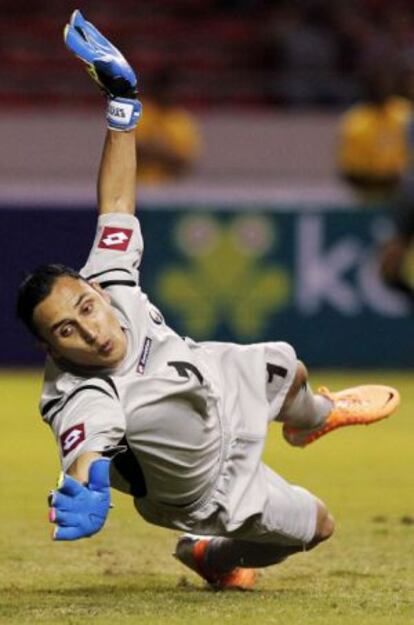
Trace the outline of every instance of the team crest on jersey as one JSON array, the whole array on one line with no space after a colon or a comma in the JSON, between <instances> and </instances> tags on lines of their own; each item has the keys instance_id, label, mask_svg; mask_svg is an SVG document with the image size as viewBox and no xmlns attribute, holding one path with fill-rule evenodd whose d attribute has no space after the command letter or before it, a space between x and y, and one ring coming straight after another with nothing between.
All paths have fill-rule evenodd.
<instances>
[{"instance_id":1,"label":"team crest on jersey","mask_svg":"<svg viewBox=\"0 0 414 625\"><path fill-rule=\"evenodd\" d=\"M160 325L163 323L164 319L162 315L158 309L154 306L151 306L149 312L150 317L155 324Z\"/></svg>"},{"instance_id":2,"label":"team crest on jersey","mask_svg":"<svg viewBox=\"0 0 414 625\"><path fill-rule=\"evenodd\" d=\"M144 373L146 365L149 355L152 343L152 339L148 337L146 337L143 348L141 352L137 368L137 372L142 375Z\"/></svg>"},{"instance_id":3,"label":"team crest on jersey","mask_svg":"<svg viewBox=\"0 0 414 625\"><path fill-rule=\"evenodd\" d=\"M98 244L98 248L105 249L115 250L120 251L126 251L133 233L132 229L109 227L104 227L101 237Z\"/></svg>"},{"instance_id":4,"label":"team crest on jersey","mask_svg":"<svg viewBox=\"0 0 414 625\"><path fill-rule=\"evenodd\" d=\"M60 442L62 451L62 455L65 456L77 447L81 442L85 440L85 431L84 424L80 423L66 430L60 437Z\"/></svg>"}]
</instances>

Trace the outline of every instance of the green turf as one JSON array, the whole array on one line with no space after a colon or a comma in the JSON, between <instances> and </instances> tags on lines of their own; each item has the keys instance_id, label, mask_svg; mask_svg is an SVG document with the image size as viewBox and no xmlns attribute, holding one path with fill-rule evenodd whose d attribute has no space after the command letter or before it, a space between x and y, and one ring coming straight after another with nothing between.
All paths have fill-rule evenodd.
<instances>
[{"instance_id":1,"label":"green turf","mask_svg":"<svg viewBox=\"0 0 414 625\"><path fill-rule=\"evenodd\" d=\"M176 534L147 525L136 516L127 497L114 494L115 507L103 531L93 539L69 544L57 544L50 541L46 501L47 492L53 486L58 469L57 456L51 434L37 415L37 400L41 379L38 372L0 373L2 416L2 441L0 563L0 623L19 624L36 623L49 624L183 624L246 623L263 624L396 625L414 623L414 492L413 488L414 392L414 373L317 373L312 379L315 385L323 383L335 389L363 381L385 382L397 386L402 393L403 405L393 418L368 428L349 428L332 434L304 450L292 449L281 440L279 427L273 426L265 459L289 480L304 485L325 500L337 519L337 531L334 538L311 553L297 555L282 565L263 570L254 593L215 593L205 589L196 576L185 571L172 557Z\"/></svg>"}]
</instances>

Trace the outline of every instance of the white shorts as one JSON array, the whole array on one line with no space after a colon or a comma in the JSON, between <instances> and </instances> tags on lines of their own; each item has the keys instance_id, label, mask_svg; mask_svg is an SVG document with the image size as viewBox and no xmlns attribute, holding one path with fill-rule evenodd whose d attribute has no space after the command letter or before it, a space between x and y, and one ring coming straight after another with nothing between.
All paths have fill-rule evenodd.
<instances>
[{"instance_id":1,"label":"white shorts","mask_svg":"<svg viewBox=\"0 0 414 625\"><path fill-rule=\"evenodd\" d=\"M134 501L137 509L148 522L196 534L227 536L256 542L280 544L297 544L310 542L315 534L317 511L316 498L303 488L289 484L261 461L269 423L276 418L293 381L298 366L294 349L286 343L277 342L243 346L221 343L205 343L193 344L201 370L212 381L220 396L224 441L221 465L218 477L209 492L200 500L184 508L159 504L146 498Z\"/></svg>"}]
</instances>

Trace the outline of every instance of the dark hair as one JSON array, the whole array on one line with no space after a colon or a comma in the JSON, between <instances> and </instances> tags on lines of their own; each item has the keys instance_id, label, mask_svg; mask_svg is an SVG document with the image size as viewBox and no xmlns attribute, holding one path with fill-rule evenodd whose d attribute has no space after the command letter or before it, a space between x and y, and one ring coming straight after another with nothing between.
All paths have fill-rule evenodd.
<instances>
[{"instance_id":1,"label":"dark hair","mask_svg":"<svg viewBox=\"0 0 414 625\"><path fill-rule=\"evenodd\" d=\"M33 320L33 313L36 306L42 302L51 292L56 279L64 276L82 280L85 280L78 272L69 267L59 264L48 264L40 266L23 280L18 290L16 312L18 317L37 338L41 338Z\"/></svg>"}]
</instances>

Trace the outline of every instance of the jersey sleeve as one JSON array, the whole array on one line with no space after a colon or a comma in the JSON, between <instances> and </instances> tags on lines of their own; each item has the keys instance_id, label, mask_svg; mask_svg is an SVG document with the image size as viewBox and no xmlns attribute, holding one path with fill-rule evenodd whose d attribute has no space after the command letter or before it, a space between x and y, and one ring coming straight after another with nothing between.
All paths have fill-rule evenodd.
<instances>
[{"instance_id":1,"label":"jersey sleeve","mask_svg":"<svg viewBox=\"0 0 414 625\"><path fill-rule=\"evenodd\" d=\"M91 252L85 265L80 272L85 279L99 282L103 288L118 284L128 286L134 286L138 284L139 278L138 270L143 252L143 241L139 222L135 216L121 213L110 213L102 215L98 218L97 229Z\"/></svg>"},{"instance_id":2,"label":"jersey sleeve","mask_svg":"<svg viewBox=\"0 0 414 625\"><path fill-rule=\"evenodd\" d=\"M109 456L119 450L118 446L125 433L125 417L121 405L113 388L103 382L88 381L75 389L55 407L51 409L46 419L54 433L58 446L62 469L66 472L75 460L85 452L99 452Z\"/></svg>"}]
</instances>

